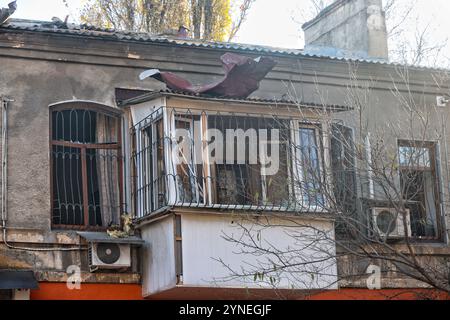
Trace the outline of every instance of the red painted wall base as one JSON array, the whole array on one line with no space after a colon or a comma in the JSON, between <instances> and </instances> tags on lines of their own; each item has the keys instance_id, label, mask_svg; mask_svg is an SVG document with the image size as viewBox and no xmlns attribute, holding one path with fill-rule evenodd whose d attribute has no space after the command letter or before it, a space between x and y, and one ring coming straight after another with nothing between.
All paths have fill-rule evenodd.
<instances>
[{"instance_id":1,"label":"red painted wall base","mask_svg":"<svg viewBox=\"0 0 450 320\"><path fill-rule=\"evenodd\" d=\"M31 300L142 300L142 286L135 284L82 284L80 290L72 290L68 289L65 283L39 283L40 288L36 290L31 290ZM450 295L436 290L426 289L389 289L379 290L357 289L340 289L308 295L299 291L297 296L292 296L292 299L320 300L450 300ZM184 297L169 295L165 299L204 299L202 295L188 294ZM228 289L225 299L237 299L242 298L238 293L234 294ZM195 293L195 289L191 289L191 293Z\"/></svg>"},{"instance_id":2,"label":"red painted wall base","mask_svg":"<svg viewBox=\"0 0 450 320\"><path fill-rule=\"evenodd\" d=\"M67 288L66 283L39 283L39 289L31 291L31 300L142 300L142 287L137 284L81 284L80 290L71 290Z\"/></svg>"}]
</instances>

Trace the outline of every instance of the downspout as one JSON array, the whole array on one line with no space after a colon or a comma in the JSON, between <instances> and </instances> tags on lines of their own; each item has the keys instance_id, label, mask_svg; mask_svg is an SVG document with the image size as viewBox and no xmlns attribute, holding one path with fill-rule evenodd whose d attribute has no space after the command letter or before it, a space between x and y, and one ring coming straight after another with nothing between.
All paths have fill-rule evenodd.
<instances>
[{"instance_id":1,"label":"downspout","mask_svg":"<svg viewBox=\"0 0 450 320\"><path fill-rule=\"evenodd\" d=\"M78 251L83 250L82 246L70 248L40 248L18 247L12 245L8 243L7 238L8 205L8 188L8 141L8 109L9 103L15 100L5 97L1 96L2 112L2 170L1 177L2 181L1 204L1 228L3 231L3 241L7 248L16 250L29 251L36 251L40 252L49 251Z\"/></svg>"},{"instance_id":2,"label":"downspout","mask_svg":"<svg viewBox=\"0 0 450 320\"><path fill-rule=\"evenodd\" d=\"M8 180L7 174L8 160L7 153L8 155L7 144L7 129L8 123L7 114L9 101L10 103L14 100L4 97L1 98L2 106L2 172L1 176L2 182L2 186L1 201L2 199L1 212L2 226L3 230L6 230L6 223L8 219L7 214L7 184L8 186L7 178Z\"/></svg>"}]
</instances>

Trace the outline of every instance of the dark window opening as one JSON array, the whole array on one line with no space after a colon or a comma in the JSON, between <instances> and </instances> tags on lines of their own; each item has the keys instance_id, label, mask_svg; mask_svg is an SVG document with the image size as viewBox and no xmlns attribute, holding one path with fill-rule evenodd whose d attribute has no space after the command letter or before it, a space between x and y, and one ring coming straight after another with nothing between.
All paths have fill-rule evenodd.
<instances>
[{"instance_id":1,"label":"dark window opening","mask_svg":"<svg viewBox=\"0 0 450 320\"><path fill-rule=\"evenodd\" d=\"M200 140L201 134L201 130L198 125L200 118L199 116L189 115L185 116L177 116L175 119L175 126L177 138L177 151L176 178L177 184L176 193L177 202L182 203L203 203L205 194L205 182L203 178L203 166L201 163L201 159L196 159L200 156L196 152L196 147Z\"/></svg>"},{"instance_id":2,"label":"dark window opening","mask_svg":"<svg viewBox=\"0 0 450 320\"><path fill-rule=\"evenodd\" d=\"M407 207L410 211L411 227L412 237L436 239L440 237L440 200L437 170L436 145L433 143L424 143L407 141L403 141L399 143L400 180L402 193Z\"/></svg>"},{"instance_id":3,"label":"dark window opening","mask_svg":"<svg viewBox=\"0 0 450 320\"><path fill-rule=\"evenodd\" d=\"M249 205L258 206L262 205L285 206L289 201L288 158L287 152L288 148L289 125L288 121L265 118L210 115L208 119L208 129L218 129L222 134L224 139L222 155L222 159L215 155L216 163L210 163L211 173L211 179L213 186L213 200L214 204L237 205ZM275 156L278 168L274 174L264 173L265 162L261 158L261 147L263 143L266 147L267 156ZM267 139L270 143L262 142L261 130L264 130ZM276 143L279 147L279 154L275 155L272 147ZM278 141L273 135L273 129L278 131ZM227 135L228 131L235 136L231 140Z\"/></svg>"},{"instance_id":4,"label":"dark window opening","mask_svg":"<svg viewBox=\"0 0 450 320\"><path fill-rule=\"evenodd\" d=\"M88 109L61 109L52 112L51 126L52 194L52 222L54 226L103 227L119 223L119 218L122 204L120 191L121 167L120 144L120 119L115 116L108 115Z\"/></svg>"},{"instance_id":5,"label":"dark window opening","mask_svg":"<svg viewBox=\"0 0 450 320\"><path fill-rule=\"evenodd\" d=\"M354 147L353 134L351 129L342 125L336 124L332 124L331 147L331 164L333 183L334 200L338 208L337 209L342 213L342 217L337 219L336 224L336 231L341 235L346 235L352 231L352 225L348 223L356 216L357 210L356 206L357 200L356 179L355 160L355 152Z\"/></svg>"},{"instance_id":6,"label":"dark window opening","mask_svg":"<svg viewBox=\"0 0 450 320\"><path fill-rule=\"evenodd\" d=\"M135 155L136 160L134 169L137 180L136 182L137 188L136 190L138 202L136 206L140 212L149 213L154 211L166 205L166 173L164 153L164 129L162 119L158 119L153 122L142 129L142 134L137 135L140 148Z\"/></svg>"}]
</instances>

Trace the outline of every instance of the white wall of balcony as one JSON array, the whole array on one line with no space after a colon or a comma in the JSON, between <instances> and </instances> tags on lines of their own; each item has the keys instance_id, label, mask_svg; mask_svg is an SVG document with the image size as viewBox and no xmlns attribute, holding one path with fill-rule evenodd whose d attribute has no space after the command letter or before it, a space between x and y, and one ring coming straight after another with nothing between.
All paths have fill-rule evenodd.
<instances>
[{"instance_id":1,"label":"white wall of balcony","mask_svg":"<svg viewBox=\"0 0 450 320\"><path fill-rule=\"evenodd\" d=\"M182 282L178 286L205 288L292 289L337 289L337 271L335 258L335 245L332 239L322 239L317 233L325 233L331 238L335 236L333 222L329 220L319 220L302 217L291 219L266 218L265 223L269 227L263 227L257 222L239 215L209 214L189 214L181 214L182 246ZM143 278L144 297L176 287L175 228L173 216L142 227L142 237L146 242ZM294 252L289 262L293 264L298 263L307 263L306 265L270 273L263 278L255 280L252 271L258 271L253 266L270 263L276 256L267 254L257 255L253 253L241 254L249 249L227 240L224 238L247 239L242 235L243 227L251 229L254 236L260 230L260 241L262 247ZM249 272L252 276L244 277L234 277L231 270ZM272 285L269 280L270 275L278 281Z\"/></svg>"}]
</instances>

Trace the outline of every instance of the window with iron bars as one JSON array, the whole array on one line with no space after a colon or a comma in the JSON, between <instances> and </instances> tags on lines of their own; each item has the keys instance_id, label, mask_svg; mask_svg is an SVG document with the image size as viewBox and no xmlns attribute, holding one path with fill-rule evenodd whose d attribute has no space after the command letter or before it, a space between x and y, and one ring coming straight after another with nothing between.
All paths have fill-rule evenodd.
<instances>
[{"instance_id":1,"label":"window with iron bars","mask_svg":"<svg viewBox=\"0 0 450 320\"><path fill-rule=\"evenodd\" d=\"M116 225L120 223L120 216L122 209L122 171L120 113L111 108L89 103L68 103L55 106L51 109L50 124L51 179L52 189L52 227L57 228L64 228L90 230L95 229L104 229L111 225Z\"/></svg>"},{"instance_id":2,"label":"window with iron bars","mask_svg":"<svg viewBox=\"0 0 450 320\"><path fill-rule=\"evenodd\" d=\"M131 128L133 188L134 209L138 217L143 217L168 206L201 207L237 210L278 211L294 210L299 211L323 212L326 204L323 194L324 176L323 136L320 123L306 123L295 120L279 118L269 115L234 114L202 111L180 110L161 107Z\"/></svg>"}]
</instances>

